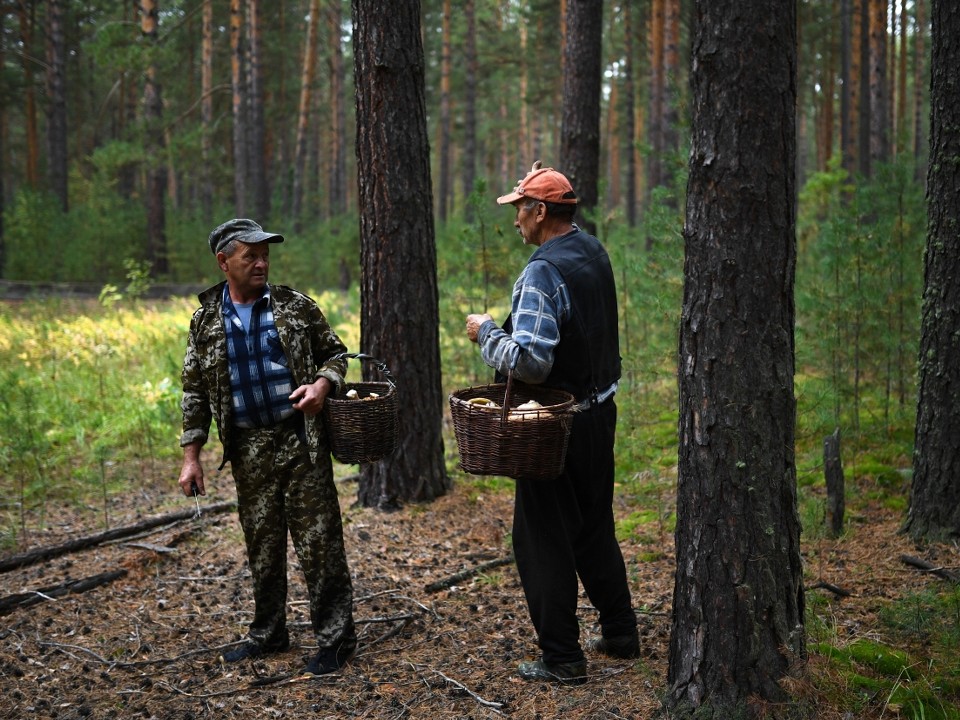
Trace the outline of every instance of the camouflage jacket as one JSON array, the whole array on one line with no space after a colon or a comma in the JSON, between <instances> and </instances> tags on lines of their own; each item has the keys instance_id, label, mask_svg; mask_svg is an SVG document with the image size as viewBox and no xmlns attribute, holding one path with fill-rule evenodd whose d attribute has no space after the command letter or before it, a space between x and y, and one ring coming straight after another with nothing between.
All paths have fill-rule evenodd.
<instances>
[{"instance_id":1,"label":"camouflage jacket","mask_svg":"<svg viewBox=\"0 0 960 720\"><path fill-rule=\"evenodd\" d=\"M201 305L191 319L189 337L181 377L183 392L182 402L183 424L180 446L207 441L211 420L215 420L224 452L221 469L230 457L233 441L232 404L222 298L225 281L199 294ZM270 288L275 324L296 386L313 382L322 377L328 378L335 386L332 394L340 391L346 369L346 359L331 360L332 356L347 351L345 346L330 326L316 302L304 294L285 286L271 284ZM320 413L306 421L307 443L314 461L318 452L327 450L328 444Z\"/></svg>"}]
</instances>

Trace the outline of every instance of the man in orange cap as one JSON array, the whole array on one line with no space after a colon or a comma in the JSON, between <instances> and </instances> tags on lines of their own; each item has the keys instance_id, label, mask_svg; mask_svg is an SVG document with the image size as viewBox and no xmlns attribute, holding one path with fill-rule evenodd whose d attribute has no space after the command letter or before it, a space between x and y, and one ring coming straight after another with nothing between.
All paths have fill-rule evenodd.
<instances>
[{"instance_id":1,"label":"man in orange cap","mask_svg":"<svg viewBox=\"0 0 960 720\"><path fill-rule=\"evenodd\" d=\"M525 243L536 248L514 286L511 313L501 329L487 313L467 315L467 337L480 345L482 359L503 379L511 369L516 380L569 391L578 401L563 473L553 481L517 481L513 531L514 554L542 657L519 665L519 675L526 680L580 684L587 680L587 663L580 644L577 614L578 577L598 613L602 635L587 642L587 648L624 659L639 655L637 622L631 603L623 557L616 538L612 506L614 482L614 441L617 411L614 401L621 369L615 284L609 257L600 242L573 223L578 198L563 173L536 164L511 192L497 199L500 205L511 204L517 209L514 225Z\"/></svg>"}]
</instances>

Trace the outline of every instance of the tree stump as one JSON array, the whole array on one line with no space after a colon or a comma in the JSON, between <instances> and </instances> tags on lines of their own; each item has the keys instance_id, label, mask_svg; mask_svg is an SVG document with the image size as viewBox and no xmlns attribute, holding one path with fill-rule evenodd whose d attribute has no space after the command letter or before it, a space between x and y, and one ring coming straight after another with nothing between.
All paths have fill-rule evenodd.
<instances>
[{"instance_id":1,"label":"tree stump","mask_svg":"<svg viewBox=\"0 0 960 720\"><path fill-rule=\"evenodd\" d=\"M840 449L840 429L836 428L835 432L824 439L824 469L827 493L826 514L826 521L832 537L838 537L842 532L843 528L845 507L843 470Z\"/></svg>"}]
</instances>

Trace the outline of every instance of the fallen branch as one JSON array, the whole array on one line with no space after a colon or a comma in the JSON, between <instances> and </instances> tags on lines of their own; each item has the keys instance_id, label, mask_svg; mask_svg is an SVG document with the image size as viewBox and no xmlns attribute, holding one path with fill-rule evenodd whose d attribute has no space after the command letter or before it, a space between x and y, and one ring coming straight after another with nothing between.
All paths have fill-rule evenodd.
<instances>
[{"instance_id":1,"label":"fallen branch","mask_svg":"<svg viewBox=\"0 0 960 720\"><path fill-rule=\"evenodd\" d=\"M824 581L819 581L808 588L809 590L818 589L824 589L840 597L848 597L852 595L851 591L845 589Z\"/></svg>"},{"instance_id":2,"label":"fallen branch","mask_svg":"<svg viewBox=\"0 0 960 720\"><path fill-rule=\"evenodd\" d=\"M901 555L900 560L906 564L938 576L955 583L960 583L960 578L957 574L947 570L940 566L936 566L921 559L907 555Z\"/></svg>"},{"instance_id":3,"label":"fallen branch","mask_svg":"<svg viewBox=\"0 0 960 720\"><path fill-rule=\"evenodd\" d=\"M185 510L145 519L135 524L116 528L91 535L80 537L59 545L41 547L0 560L0 573L6 572L101 544L120 538L128 537L149 529L175 522L196 518L196 508ZM203 508L204 515L228 511L236 507L236 502L228 501L211 505Z\"/></svg>"},{"instance_id":4,"label":"fallen branch","mask_svg":"<svg viewBox=\"0 0 960 720\"><path fill-rule=\"evenodd\" d=\"M459 572L446 578L429 584L425 587L425 591L430 593L449 588L457 583L494 568L513 563L515 561L512 554L502 558L496 559Z\"/></svg>"},{"instance_id":5,"label":"fallen branch","mask_svg":"<svg viewBox=\"0 0 960 720\"><path fill-rule=\"evenodd\" d=\"M18 593L0 598L0 616L8 614L19 608L23 608L70 594L81 593L91 589L105 585L127 574L127 570L121 569L64 583L54 586L33 591Z\"/></svg>"},{"instance_id":6,"label":"fallen branch","mask_svg":"<svg viewBox=\"0 0 960 720\"><path fill-rule=\"evenodd\" d=\"M502 703L486 700L472 691L461 683L447 676L440 671L434 670L434 672L446 681L466 693L481 705L492 709L498 714L502 714L499 709L503 707Z\"/></svg>"}]
</instances>

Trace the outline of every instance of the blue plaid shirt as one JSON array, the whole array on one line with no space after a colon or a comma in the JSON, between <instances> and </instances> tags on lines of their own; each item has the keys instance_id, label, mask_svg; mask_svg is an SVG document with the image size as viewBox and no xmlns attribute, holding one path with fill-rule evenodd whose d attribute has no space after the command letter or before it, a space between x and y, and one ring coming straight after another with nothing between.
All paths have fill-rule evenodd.
<instances>
[{"instance_id":1,"label":"blue plaid shirt","mask_svg":"<svg viewBox=\"0 0 960 720\"><path fill-rule=\"evenodd\" d=\"M532 260L525 267L513 286L511 315L513 324L512 336L492 321L485 322L478 330L478 341L484 362L504 376L512 369L517 380L533 384L545 382L553 367L555 351L559 343L562 324L572 318L571 296L563 277L554 265L542 260ZM613 396L619 387L615 382L597 393L595 402L602 402ZM581 399L578 410L590 406L591 398Z\"/></svg>"},{"instance_id":2,"label":"blue plaid shirt","mask_svg":"<svg viewBox=\"0 0 960 720\"><path fill-rule=\"evenodd\" d=\"M274 321L269 286L265 290L263 296L254 303L251 311L249 330L245 329L235 306L230 297L228 286L224 286L223 306L229 361L231 390L235 425L243 428L266 427L271 426L291 416L295 411L289 397L293 390L293 378Z\"/></svg>"}]
</instances>

